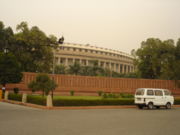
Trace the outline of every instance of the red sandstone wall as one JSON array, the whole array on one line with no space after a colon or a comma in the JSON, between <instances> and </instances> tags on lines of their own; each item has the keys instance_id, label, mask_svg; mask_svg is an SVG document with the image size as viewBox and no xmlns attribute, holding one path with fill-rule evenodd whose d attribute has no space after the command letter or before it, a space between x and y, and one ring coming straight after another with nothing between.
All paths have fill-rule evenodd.
<instances>
[{"instance_id":1,"label":"red sandstone wall","mask_svg":"<svg viewBox=\"0 0 180 135\"><path fill-rule=\"evenodd\" d=\"M58 85L58 86L55 91L56 92L68 92L72 90L76 92L89 93L96 93L97 91L112 92L123 93L121 92L128 93L134 93L135 89L140 88L146 87L153 88L164 88L169 89L174 93L172 94L180 95L180 89L176 87L174 81L166 80L161 80L141 79L137 79L123 78L119 78L99 77L82 76L64 75L54 75L50 74L50 77L54 79ZM35 79L36 73L29 73L25 72L24 75L22 82L18 84L9 84L7 85L7 89L11 90L15 87L21 88L19 89L27 92L31 92L30 91L26 85L34 79Z\"/></svg>"}]
</instances>

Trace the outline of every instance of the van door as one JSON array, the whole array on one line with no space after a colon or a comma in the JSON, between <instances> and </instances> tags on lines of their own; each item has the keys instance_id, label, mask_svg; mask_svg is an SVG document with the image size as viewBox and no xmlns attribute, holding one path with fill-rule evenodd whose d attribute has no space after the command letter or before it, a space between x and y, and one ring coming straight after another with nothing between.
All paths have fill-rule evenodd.
<instances>
[{"instance_id":1,"label":"van door","mask_svg":"<svg viewBox=\"0 0 180 135\"><path fill-rule=\"evenodd\" d=\"M165 101L164 99L164 104L165 106L167 102L172 102L171 96L171 92L168 90L164 90L164 95Z\"/></svg>"},{"instance_id":2,"label":"van door","mask_svg":"<svg viewBox=\"0 0 180 135\"><path fill-rule=\"evenodd\" d=\"M164 100L163 91L161 90L155 90L155 100L154 105L164 105L165 100L164 102Z\"/></svg>"}]
</instances>

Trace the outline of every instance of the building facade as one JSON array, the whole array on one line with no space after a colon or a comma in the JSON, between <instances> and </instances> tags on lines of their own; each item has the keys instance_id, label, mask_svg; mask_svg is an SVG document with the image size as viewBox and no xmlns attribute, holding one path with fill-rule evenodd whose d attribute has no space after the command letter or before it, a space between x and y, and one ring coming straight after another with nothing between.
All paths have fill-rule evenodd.
<instances>
[{"instance_id":1,"label":"building facade","mask_svg":"<svg viewBox=\"0 0 180 135\"><path fill-rule=\"evenodd\" d=\"M98 47L89 45L88 43L87 45L68 43L62 43L64 44L59 44L59 47L54 51L55 59L55 64L58 65L62 64L68 67L69 65L73 65L76 62L80 63L80 65L85 66L91 66L93 65L93 61L98 61L98 65L103 68L106 69L108 69L115 72L122 73L127 73L134 72L133 56L130 55L126 53L120 51L103 48Z\"/></svg>"}]
</instances>

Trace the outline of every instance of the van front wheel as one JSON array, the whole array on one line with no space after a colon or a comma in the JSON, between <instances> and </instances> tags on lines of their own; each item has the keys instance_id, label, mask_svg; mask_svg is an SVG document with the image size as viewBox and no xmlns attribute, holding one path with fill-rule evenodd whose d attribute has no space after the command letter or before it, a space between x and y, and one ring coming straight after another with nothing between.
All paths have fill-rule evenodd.
<instances>
[{"instance_id":1,"label":"van front wheel","mask_svg":"<svg viewBox=\"0 0 180 135\"><path fill-rule=\"evenodd\" d=\"M153 109L154 106L152 102L151 101L148 105L148 109Z\"/></svg>"},{"instance_id":2,"label":"van front wheel","mask_svg":"<svg viewBox=\"0 0 180 135\"><path fill-rule=\"evenodd\" d=\"M166 105L166 109L171 109L171 103L167 103Z\"/></svg>"}]
</instances>

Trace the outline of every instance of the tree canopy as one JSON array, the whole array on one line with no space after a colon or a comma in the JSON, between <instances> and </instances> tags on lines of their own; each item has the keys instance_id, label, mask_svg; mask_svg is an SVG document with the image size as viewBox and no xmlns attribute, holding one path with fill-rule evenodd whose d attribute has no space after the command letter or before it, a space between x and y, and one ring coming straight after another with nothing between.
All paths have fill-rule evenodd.
<instances>
[{"instance_id":1,"label":"tree canopy","mask_svg":"<svg viewBox=\"0 0 180 135\"><path fill-rule=\"evenodd\" d=\"M0 21L0 50L2 51L6 48L8 48L10 52L14 54L17 59L21 64L22 68L21 67L22 71L29 72L49 72L52 70L53 58L53 54L52 47L57 47L57 39L54 35L46 36L46 34L36 26L29 28L27 23L26 22L22 22L16 26L17 33L14 33L12 29L9 27L5 28L4 24Z\"/></svg>"},{"instance_id":2,"label":"tree canopy","mask_svg":"<svg viewBox=\"0 0 180 135\"><path fill-rule=\"evenodd\" d=\"M177 45L178 46L175 45L173 40L171 39L163 41L159 40L161 39L154 38L150 38L141 43L141 47L140 48L136 50L135 55L136 53L136 57L135 61L138 72L142 78L159 79L174 79L178 76L179 76L178 70L179 64L178 65L180 58L179 59L180 52L178 43L179 45L180 44L180 40L178 40Z\"/></svg>"},{"instance_id":3,"label":"tree canopy","mask_svg":"<svg viewBox=\"0 0 180 135\"><path fill-rule=\"evenodd\" d=\"M43 95L48 95L50 91L53 91L57 86L57 85L54 80L50 79L48 75L46 74L38 74L36 77L36 79L29 83L28 86L31 90L32 89L33 92L38 91L42 91Z\"/></svg>"}]
</instances>

